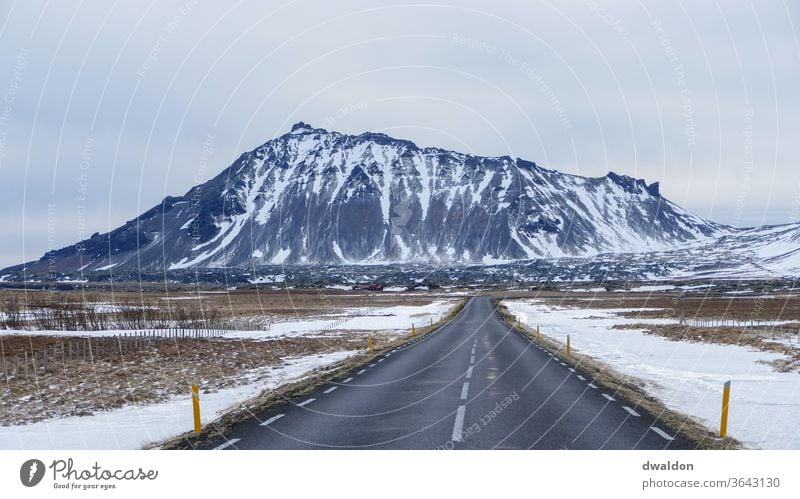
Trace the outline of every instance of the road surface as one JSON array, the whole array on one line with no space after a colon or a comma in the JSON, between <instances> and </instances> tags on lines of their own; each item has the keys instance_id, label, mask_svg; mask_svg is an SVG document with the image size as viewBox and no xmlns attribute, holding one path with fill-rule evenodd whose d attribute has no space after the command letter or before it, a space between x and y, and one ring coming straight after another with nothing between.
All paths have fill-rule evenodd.
<instances>
[{"instance_id":1,"label":"road surface","mask_svg":"<svg viewBox=\"0 0 800 499\"><path fill-rule=\"evenodd\" d=\"M314 393L276 405L231 429L227 436L212 443L208 448L227 449L557 449L693 449L693 442L671 433L652 416L591 383L590 378L540 348L502 320L493 308L490 297L477 297L470 300L457 318L433 333L406 344L317 389Z\"/></svg>"}]
</instances>

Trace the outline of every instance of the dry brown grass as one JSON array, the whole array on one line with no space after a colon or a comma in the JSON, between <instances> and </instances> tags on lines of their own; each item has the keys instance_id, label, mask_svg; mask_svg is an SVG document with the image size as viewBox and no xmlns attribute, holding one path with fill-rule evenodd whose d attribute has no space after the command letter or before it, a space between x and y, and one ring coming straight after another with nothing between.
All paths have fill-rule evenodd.
<instances>
[{"instance_id":1,"label":"dry brown grass","mask_svg":"<svg viewBox=\"0 0 800 499\"><path fill-rule=\"evenodd\" d=\"M558 356L562 360L580 370L590 377L594 383L603 386L617 397L628 401L632 407L641 409L657 417L659 421L676 433L680 434L693 441L699 449L738 449L742 447L741 443L731 437L721 438L700 423L689 416L670 409L658 400L646 393L639 380L616 372L606 364L572 350L571 355L566 356L566 345L546 336L546 332L542 332L541 336L537 339L535 330L517 322L505 307L495 302L498 312L510 324L515 324L515 328L537 343Z\"/></svg>"},{"instance_id":2,"label":"dry brown grass","mask_svg":"<svg viewBox=\"0 0 800 499\"><path fill-rule=\"evenodd\" d=\"M282 365L287 358L340 351L363 349L367 347L364 335L329 332L321 337L309 338L300 337L263 340L239 340L220 338L198 339L173 339L161 341L138 350L119 355L52 362L48 372L29 370L29 379L11 379L7 386L0 382L0 425L16 425L57 417L87 415L98 411L116 408L129 403L143 404L159 402L186 392L191 383L200 384L205 392L211 392L241 383L241 374L262 370L266 367ZM62 338L44 337L15 338L14 344L4 340L7 356L17 348L30 348L30 342L40 347L46 344L56 344ZM376 336L375 341L380 348L389 341L385 336Z\"/></svg>"},{"instance_id":3,"label":"dry brown grass","mask_svg":"<svg viewBox=\"0 0 800 499\"><path fill-rule=\"evenodd\" d=\"M0 290L0 313L4 312L13 319L5 324L9 328L43 329L94 330L108 328L130 329L159 327L158 322L172 321L172 327L196 327L201 324L226 324L262 326L271 321L327 315L361 308L388 307L398 305L424 305L434 300L447 297L446 293L424 292L403 293L346 291L329 289L279 290L253 290L210 292L184 291L167 293L156 291L136 292L27 290ZM103 303L122 308L125 312L100 314L85 310L84 304ZM26 322L19 318L19 312L25 308L46 311L37 313L39 317Z\"/></svg>"}]
</instances>

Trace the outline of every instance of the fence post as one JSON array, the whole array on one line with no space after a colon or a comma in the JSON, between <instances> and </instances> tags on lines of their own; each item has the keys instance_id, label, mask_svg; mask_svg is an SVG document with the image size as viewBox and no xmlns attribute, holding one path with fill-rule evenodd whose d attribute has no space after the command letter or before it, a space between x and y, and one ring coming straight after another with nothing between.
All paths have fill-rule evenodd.
<instances>
[{"instance_id":1,"label":"fence post","mask_svg":"<svg viewBox=\"0 0 800 499\"><path fill-rule=\"evenodd\" d=\"M571 355L571 350L570 335L567 335L566 350L566 355L569 356Z\"/></svg>"},{"instance_id":2,"label":"fence post","mask_svg":"<svg viewBox=\"0 0 800 499\"><path fill-rule=\"evenodd\" d=\"M3 374L5 383L8 384L8 376L6 362L6 357L4 356L2 357L3 367Z\"/></svg>"},{"instance_id":3,"label":"fence post","mask_svg":"<svg viewBox=\"0 0 800 499\"><path fill-rule=\"evenodd\" d=\"M26 349L24 352L24 363L25 379L28 380L28 354Z\"/></svg>"},{"instance_id":4,"label":"fence post","mask_svg":"<svg viewBox=\"0 0 800 499\"><path fill-rule=\"evenodd\" d=\"M727 429L729 406L731 384L731 380L725 382L723 390L722 408L720 428L720 437L725 437L727 434Z\"/></svg>"},{"instance_id":5,"label":"fence post","mask_svg":"<svg viewBox=\"0 0 800 499\"><path fill-rule=\"evenodd\" d=\"M193 409L194 421L194 429L195 433L200 433L202 428L201 425L200 411L199 398L199 387L195 384L191 384L192 396Z\"/></svg>"},{"instance_id":6,"label":"fence post","mask_svg":"<svg viewBox=\"0 0 800 499\"><path fill-rule=\"evenodd\" d=\"M368 342L369 346L369 352L372 353L374 349L374 344L372 335L370 333Z\"/></svg>"}]
</instances>

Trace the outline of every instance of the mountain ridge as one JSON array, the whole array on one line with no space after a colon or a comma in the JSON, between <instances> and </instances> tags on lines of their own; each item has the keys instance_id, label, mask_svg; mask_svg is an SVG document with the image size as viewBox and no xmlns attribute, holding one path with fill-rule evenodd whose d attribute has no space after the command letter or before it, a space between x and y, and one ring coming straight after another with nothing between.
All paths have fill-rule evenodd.
<instances>
[{"instance_id":1,"label":"mountain ridge","mask_svg":"<svg viewBox=\"0 0 800 499\"><path fill-rule=\"evenodd\" d=\"M686 245L709 243L743 231L697 217L667 200L660 193L659 184L611 172L602 177L582 177L544 168L529 160L507 156L483 157L432 147L419 148L414 142L374 132L350 135L314 127L299 121L288 132L244 153L212 179L189 189L183 196L168 196L160 203L112 231L45 254L41 259L5 270L76 272L124 269L173 270L195 268L254 267L271 264L337 264L406 262L484 264L529 259L661 251Z\"/></svg>"}]
</instances>

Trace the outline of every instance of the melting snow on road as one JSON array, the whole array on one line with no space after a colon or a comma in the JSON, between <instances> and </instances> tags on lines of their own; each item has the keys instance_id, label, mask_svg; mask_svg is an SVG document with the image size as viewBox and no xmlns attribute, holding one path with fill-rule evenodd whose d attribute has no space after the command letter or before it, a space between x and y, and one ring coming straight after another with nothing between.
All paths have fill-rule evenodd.
<instances>
[{"instance_id":1,"label":"melting snow on road","mask_svg":"<svg viewBox=\"0 0 800 499\"><path fill-rule=\"evenodd\" d=\"M693 416L711 429L718 429L723 382L732 380L732 386L728 432L747 447L769 449L800 449L800 432L796 429L800 417L800 376L796 373L778 373L767 363L782 358L780 354L763 352L740 346L672 341L637 330L612 330L614 324L653 323L675 323L669 320L623 318L614 314L623 310L577 309L551 306L537 301L504 301L512 314L531 327L541 326L541 333L564 343L570 333L572 348L609 365L618 372L641 379L647 391L664 402L669 408Z\"/></svg>"}]
</instances>

